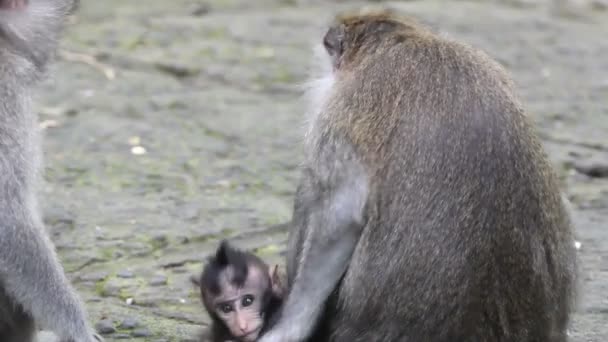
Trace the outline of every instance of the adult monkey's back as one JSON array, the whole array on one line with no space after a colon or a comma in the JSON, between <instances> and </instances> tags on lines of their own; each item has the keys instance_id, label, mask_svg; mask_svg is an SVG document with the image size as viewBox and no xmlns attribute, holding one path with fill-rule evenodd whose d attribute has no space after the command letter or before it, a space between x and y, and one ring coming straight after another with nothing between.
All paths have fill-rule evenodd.
<instances>
[{"instance_id":1,"label":"adult monkey's back","mask_svg":"<svg viewBox=\"0 0 608 342\"><path fill-rule=\"evenodd\" d=\"M567 341L566 330L574 300L576 261L571 223L558 190L558 181L532 127L513 91L510 79L497 63L473 48L438 37L417 24L388 11L339 16L324 38L329 73L314 84L310 125L307 135L303 176L296 195L292 230L289 239L288 269L290 292L279 323L260 340L264 342L319 341L409 341L413 342L496 341L530 342Z\"/></svg>"},{"instance_id":2,"label":"adult monkey's back","mask_svg":"<svg viewBox=\"0 0 608 342\"><path fill-rule=\"evenodd\" d=\"M38 327L50 330L57 334L61 342L91 342L102 339L94 334L87 321L86 311L71 287L55 254L53 246L46 233L39 213L36 195L36 180L40 167L37 117L31 106L30 99L32 88L42 76L55 50L65 18L75 5L73 0L0 0L0 342L31 342Z\"/></svg>"}]
</instances>

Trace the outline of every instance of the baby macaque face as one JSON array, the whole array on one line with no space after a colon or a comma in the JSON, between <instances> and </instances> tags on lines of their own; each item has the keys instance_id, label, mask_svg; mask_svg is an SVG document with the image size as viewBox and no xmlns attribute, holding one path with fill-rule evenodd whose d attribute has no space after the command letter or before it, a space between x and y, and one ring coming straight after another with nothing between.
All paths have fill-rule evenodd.
<instances>
[{"instance_id":1,"label":"baby macaque face","mask_svg":"<svg viewBox=\"0 0 608 342\"><path fill-rule=\"evenodd\" d=\"M263 261L252 253L242 251L232 247L227 241L223 241L218 248L214 257L210 258L200 277L190 279L200 289L205 309L209 313L213 320L212 330L216 332L215 341L223 341L227 340L242 342L251 342L256 341L266 326L268 320L283 300L284 289L277 265L271 268Z\"/></svg>"},{"instance_id":2,"label":"baby macaque face","mask_svg":"<svg viewBox=\"0 0 608 342\"><path fill-rule=\"evenodd\" d=\"M252 265L249 269L245 283L240 288L231 282L233 271L231 267L226 268L220 277L221 293L212 299L212 306L219 318L223 321L234 337L243 342L252 342L256 340L264 324L264 319L263 315L265 302L264 301L271 289L271 280L268 274L259 268Z\"/></svg>"}]
</instances>

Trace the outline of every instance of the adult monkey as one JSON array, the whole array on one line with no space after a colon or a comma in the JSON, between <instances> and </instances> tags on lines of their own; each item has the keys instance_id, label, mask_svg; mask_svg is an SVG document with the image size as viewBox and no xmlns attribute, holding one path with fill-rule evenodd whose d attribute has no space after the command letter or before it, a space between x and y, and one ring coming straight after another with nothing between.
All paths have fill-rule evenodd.
<instances>
[{"instance_id":1,"label":"adult monkey","mask_svg":"<svg viewBox=\"0 0 608 342\"><path fill-rule=\"evenodd\" d=\"M259 340L265 342L320 341L518 341L567 341L566 331L574 301L576 262L571 222L560 196L556 176L526 115L512 89L512 82L502 68L485 54L463 44L443 39L412 21L388 10L339 16L324 36L328 72L312 87L312 116L307 137L302 179L295 198L293 225L289 238L287 264L289 293L277 325Z\"/></svg>"},{"instance_id":2,"label":"adult monkey","mask_svg":"<svg viewBox=\"0 0 608 342\"><path fill-rule=\"evenodd\" d=\"M42 76L56 48L58 39L66 16L74 9L74 0L0 0L0 258L0 342L29 342L33 340L37 327L48 329L57 334L61 342L84 342L103 341L89 326L86 313L81 302L72 289L57 258L51 242L46 233L39 213L35 189L37 174L39 170L39 149L37 116L31 108L30 99L32 88Z\"/></svg>"}]
</instances>

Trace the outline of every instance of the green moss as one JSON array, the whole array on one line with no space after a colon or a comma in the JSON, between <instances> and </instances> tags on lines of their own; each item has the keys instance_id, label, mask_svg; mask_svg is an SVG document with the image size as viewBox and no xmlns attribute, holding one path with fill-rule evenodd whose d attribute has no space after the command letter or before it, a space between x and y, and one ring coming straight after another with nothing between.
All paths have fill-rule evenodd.
<instances>
[{"instance_id":1,"label":"green moss","mask_svg":"<svg viewBox=\"0 0 608 342\"><path fill-rule=\"evenodd\" d=\"M257 249L255 250L255 254L261 257L269 255L273 255L279 253L281 249L281 247L275 244L271 244Z\"/></svg>"},{"instance_id":2,"label":"green moss","mask_svg":"<svg viewBox=\"0 0 608 342\"><path fill-rule=\"evenodd\" d=\"M100 296L103 297L107 296L108 294L106 291L106 285L108 281L109 278L106 278L105 280L99 281L95 284L95 293Z\"/></svg>"},{"instance_id":3,"label":"green moss","mask_svg":"<svg viewBox=\"0 0 608 342\"><path fill-rule=\"evenodd\" d=\"M288 83L292 83L296 81L296 77L294 76L290 70L284 67L282 67L273 75L275 76L271 79L276 82Z\"/></svg>"},{"instance_id":4,"label":"green moss","mask_svg":"<svg viewBox=\"0 0 608 342\"><path fill-rule=\"evenodd\" d=\"M202 34L207 38L215 39L219 39L226 38L228 35L228 31L224 28L212 28Z\"/></svg>"},{"instance_id":5,"label":"green moss","mask_svg":"<svg viewBox=\"0 0 608 342\"><path fill-rule=\"evenodd\" d=\"M134 293L130 291L133 289L123 288L121 288L118 293L118 297L124 301L129 298L133 298L134 297Z\"/></svg>"},{"instance_id":6,"label":"green moss","mask_svg":"<svg viewBox=\"0 0 608 342\"><path fill-rule=\"evenodd\" d=\"M101 248L99 251L100 256L101 254L102 259L107 260L111 260L114 258L115 254L115 249L107 247L108 248Z\"/></svg>"},{"instance_id":7,"label":"green moss","mask_svg":"<svg viewBox=\"0 0 608 342\"><path fill-rule=\"evenodd\" d=\"M148 240L148 242L152 248L152 250L158 250L166 248L170 244L168 236L160 235Z\"/></svg>"},{"instance_id":8,"label":"green moss","mask_svg":"<svg viewBox=\"0 0 608 342\"><path fill-rule=\"evenodd\" d=\"M234 236L237 232L237 230L230 228L225 228L216 233L208 234L206 234L195 236L190 239L191 243L196 243L200 244L207 243L213 241L218 241L224 238L226 238Z\"/></svg>"}]
</instances>

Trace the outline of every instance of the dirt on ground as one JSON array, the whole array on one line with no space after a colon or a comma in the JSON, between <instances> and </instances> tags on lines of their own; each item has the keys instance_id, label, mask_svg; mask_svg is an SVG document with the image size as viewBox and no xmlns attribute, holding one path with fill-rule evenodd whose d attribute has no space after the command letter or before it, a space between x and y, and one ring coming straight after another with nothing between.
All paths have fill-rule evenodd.
<instances>
[{"instance_id":1,"label":"dirt on ground","mask_svg":"<svg viewBox=\"0 0 608 342\"><path fill-rule=\"evenodd\" d=\"M139 1L107 0L84 2L71 24L51 76L42 86L37 99L41 124L45 129L46 183L42 192L45 220L68 274L85 301L92 321L108 341L193 341L209 321L188 278L201 270L202 262L222 238L230 238L241 247L251 249L270 262L281 261L286 234L298 172L304 112L298 86L305 80L312 52L311 45L320 41L323 28L336 11L379 1L215 0L153 0ZM581 299L571 332L573 342L608 341L608 61L608 13L600 3L571 11L557 10L550 1L429 1L390 2L441 33L479 47L501 62L513 74L519 93L537 124L551 158L563 181L563 189L574 204L576 229L582 266Z\"/></svg>"}]
</instances>

